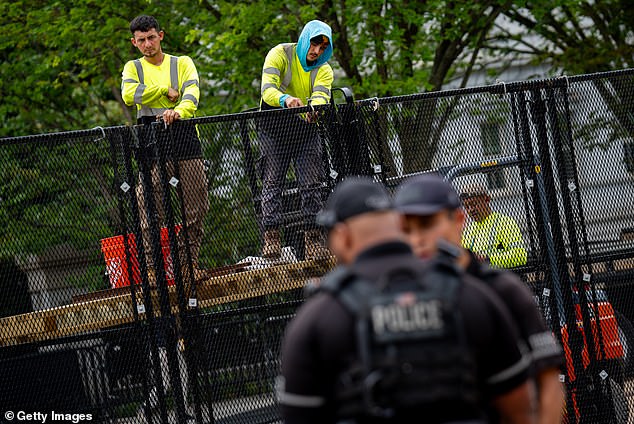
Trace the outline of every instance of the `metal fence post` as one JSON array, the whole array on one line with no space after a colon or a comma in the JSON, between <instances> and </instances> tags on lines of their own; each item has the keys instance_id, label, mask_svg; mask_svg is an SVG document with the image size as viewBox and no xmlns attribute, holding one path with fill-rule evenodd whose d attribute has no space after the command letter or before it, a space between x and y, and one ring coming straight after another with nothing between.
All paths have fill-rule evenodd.
<instances>
[{"instance_id":1,"label":"metal fence post","mask_svg":"<svg viewBox=\"0 0 634 424\"><path fill-rule=\"evenodd\" d=\"M582 355L584 344L583 336L577 325L574 310L575 303L570 285L567 263L563 229L561 224L557 199L557 189L550 151L546 104L543 100L541 90L536 89L531 91L531 109L532 121L536 128L536 141L534 145L538 150L534 164L535 174L541 205L545 209L544 234L547 243L552 243L548 250L551 275L556 294L563 299L564 307L559 310L567 327L575 379L571 384L576 395L581 420L589 419L592 413L588 406L587 397L584 392L587 382L587 376L584 370ZM569 408L569 418L575 417L574 409Z\"/></svg>"},{"instance_id":2,"label":"metal fence post","mask_svg":"<svg viewBox=\"0 0 634 424\"><path fill-rule=\"evenodd\" d=\"M162 374L160 355L157 338L166 339L164 321L167 317L163 314L159 317L155 316L150 284L148 279L149 271L146 259L145 245L141 228L141 214L145 214L145 218L149 223L149 230L151 238L153 258L156 274L157 286L165 286L164 266L161 251L158 215L154 199L154 187L152 179L153 160L156 153L156 138L151 126L133 127L132 132L137 136L139 144L137 151L140 180L144 194L144 205L139 205L139 216L136 236L139 261L141 269L145 311L150 333L149 341L152 358L153 384L158 390L157 398L160 416L163 422L167 422L168 416L166 399L164 395L165 389ZM151 392L146 402L146 412L149 416L153 416L150 406L152 402Z\"/></svg>"},{"instance_id":3,"label":"metal fence post","mask_svg":"<svg viewBox=\"0 0 634 424\"><path fill-rule=\"evenodd\" d=\"M132 263L132 252L128 237L130 233L136 234L136 239L140 241L141 231L139 209L134 193L134 177L132 163L132 151L131 146L139 147L138 140L134 137L135 133L130 127L121 130L109 132L109 138L113 163L115 185L114 189L117 194L121 224L125 250L126 264L129 276L135 275ZM145 337L144 325L139 316L137 294L137 286L131 277L130 285L131 307L134 318L134 343L138 352L148 351L148 346L144 343ZM147 279L147 266L143 243L138 243L137 250L140 254L139 263L144 291L149 291L149 285ZM144 410L146 418L152 417L149 404L151 377L145 373L142 383L143 395L146 400ZM116 165L117 148L119 149L124 163L124 173L120 174ZM131 214L132 224L128 223L125 205L127 201ZM158 356L158 351L154 350L151 355ZM144 363L149 355L142 355ZM153 312L151 306L148 313ZM153 319L153 315L148 321Z\"/></svg>"}]
</instances>

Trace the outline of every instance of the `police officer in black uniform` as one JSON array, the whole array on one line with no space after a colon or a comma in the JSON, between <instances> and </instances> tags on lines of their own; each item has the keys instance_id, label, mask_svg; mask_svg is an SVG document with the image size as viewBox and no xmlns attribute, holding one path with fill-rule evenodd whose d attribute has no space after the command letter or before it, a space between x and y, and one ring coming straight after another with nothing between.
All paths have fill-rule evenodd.
<instances>
[{"instance_id":1,"label":"police officer in black uniform","mask_svg":"<svg viewBox=\"0 0 634 424\"><path fill-rule=\"evenodd\" d=\"M306 301L288 326L282 343L281 372L277 388L278 400L285 423L333 423L348 419L358 423L390 422L407 423L484 423L487 408L493 407L507 423L534 423L532 389L528 376L528 359L519 351L517 334L507 310L491 290L481 282L463 274L448 272L447 282L457 282L451 296L455 300L448 309L444 302L440 328L449 328L447 340L423 340L413 337L393 348L400 352L423 351L427 362L420 363L410 355L409 361L397 362L401 357L391 358L409 384L393 386L395 394L369 392L368 388L389 387L380 374L365 374L361 381L352 379L359 366L367 363L363 356L358 328L359 318L350 309L349 287L374 289L385 284L389 288L402 283L384 277L402 269L412 270L417 277L431 275L435 277L415 284L438 288L439 267L432 261L426 263L418 259L404 240L399 215L393 210L390 197L382 186L366 178L353 177L345 180L337 186L318 216L318 222L327 228L329 247L341 265L323 279L321 291ZM424 328L438 322L428 313L421 321ZM400 317L403 328L413 323L403 319L410 312L398 312L391 317ZM402 305L412 305L407 296L402 296ZM443 362L443 358L456 356L460 360ZM435 363L445 363L441 369L432 369ZM389 398L395 405L379 404ZM461 343L452 345L454 339Z\"/></svg>"},{"instance_id":2,"label":"police officer in black uniform","mask_svg":"<svg viewBox=\"0 0 634 424\"><path fill-rule=\"evenodd\" d=\"M426 174L413 177L403 182L398 188L394 197L395 209L402 214L402 226L416 255L426 258L436 254L438 241L442 239L459 248L459 254L456 261L469 274L485 282L499 297L505 303L513 318L532 361L531 373L535 380L539 392L538 411L539 422L545 424L561 423L565 394L564 386L559 380L560 368L563 364L563 356L561 348L548 328L534 300L533 294L517 275L508 270L494 269L482 262L470 251L461 247L460 241L465 221L465 216L459 196L451 184L436 174Z\"/></svg>"}]
</instances>

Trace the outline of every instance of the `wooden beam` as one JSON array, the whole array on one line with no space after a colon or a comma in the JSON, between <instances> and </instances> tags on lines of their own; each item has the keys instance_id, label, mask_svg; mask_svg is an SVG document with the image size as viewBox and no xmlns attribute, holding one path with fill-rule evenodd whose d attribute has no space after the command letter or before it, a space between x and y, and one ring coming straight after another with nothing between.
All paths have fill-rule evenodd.
<instances>
[{"instance_id":1,"label":"wooden beam","mask_svg":"<svg viewBox=\"0 0 634 424\"><path fill-rule=\"evenodd\" d=\"M135 321L130 291L130 287L115 289L83 296L75 303L59 307L0 319L0 346L4 346L52 339L95 331ZM229 274L212 276L206 280L198 281L196 287L197 308L206 308L223 304L295 289L303 287L308 279L323 276L335 266L334 257L324 261L305 261L246 271L239 267L226 267L222 269L237 271ZM634 259L628 258L611 261L604 261L592 264L593 274L628 270L634 268ZM168 289L172 314L178 313L178 306L176 288L171 285ZM151 297L156 316L160 314L158 291L152 288ZM527 272L524 277L529 284L535 283L539 278L539 272ZM144 297L139 286L136 296L137 302L144 302ZM582 265L582 272L589 272L589 265ZM140 319L145 319L145 313L140 313ZM572 266L568 271L573 275Z\"/></svg>"},{"instance_id":2,"label":"wooden beam","mask_svg":"<svg viewBox=\"0 0 634 424\"><path fill-rule=\"evenodd\" d=\"M4 346L51 339L85 333L127 323L134 322L134 312L129 287L126 294L119 289L114 290L113 296L99 295L87 300L59 307L0 319L0 346ZM202 308L290 290L302 287L308 279L322 276L335 266L334 258L322 261L305 261L260 269L215 276L202 281L197 282L196 290L198 307ZM172 313L178 313L178 306L176 288L171 285L168 289ZM160 315L158 290L152 288L151 297L155 314ZM136 297L138 302L144 302L144 297L139 286ZM145 314L141 313L139 319L145 319Z\"/></svg>"}]
</instances>

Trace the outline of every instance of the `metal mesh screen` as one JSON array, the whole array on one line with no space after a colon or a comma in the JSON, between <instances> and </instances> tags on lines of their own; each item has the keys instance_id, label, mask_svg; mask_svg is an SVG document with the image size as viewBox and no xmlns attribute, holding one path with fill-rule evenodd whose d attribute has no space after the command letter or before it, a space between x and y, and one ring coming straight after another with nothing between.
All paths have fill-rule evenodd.
<instances>
[{"instance_id":1,"label":"metal mesh screen","mask_svg":"<svg viewBox=\"0 0 634 424\"><path fill-rule=\"evenodd\" d=\"M522 236L520 253L493 265L512 268L529 287L567 357L560 377L567 385L566 422L628 422L634 365L633 287L634 265L634 152L632 111L634 72L627 71L332 104L325 106L197 118L165 126L160 122L144 126L118 127L5 139L0 141L0 226L0 282L4 294L0 304L0 363L2 412L84 414L100 422L278 422L273 383L279 367L279 345L285 326L302 300L304 285L333 268L334 258L311 258L314 215L337 182L350 175L370 175L393 191L407 176L438 170L461 191L476 183L487 188L493 211L514 220ZM281 258L268 260L261 255L270 229L279 230Z\"/></svg>"}]
</instances>

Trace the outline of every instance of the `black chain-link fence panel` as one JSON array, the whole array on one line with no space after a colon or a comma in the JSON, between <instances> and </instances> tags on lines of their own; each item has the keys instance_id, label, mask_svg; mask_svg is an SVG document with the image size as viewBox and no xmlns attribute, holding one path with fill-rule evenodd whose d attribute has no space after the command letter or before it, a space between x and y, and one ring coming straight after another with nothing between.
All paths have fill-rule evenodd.
<instances>
[{"instance_id":1,"label":"black chain-link fence panel","mask_svg":"<svg viewBox=\"0 0 634 424\"><path fill-rule=\"evenodd\" d=\"M352 102L349 91L342 89L346 102L324 106L197 118L165 126L161 121L145 126L119 127L0 140L0 282L3 294L0 304L0 409L7 422L17 414L69 414L68 419L89 415L94 422L171 422L266 423L279 421L274 391L282 334L312 281L334 267L334 259L324 253L324 237L313 218L334 186L348 175L370 175L392 190L408 176L436 170L462 191L479 184L489 192L493 212L514 221L523 240L512 254L492 260L493 265L513 269L534 292L536 302L567 355L561 378L567 386L566 423L628 423L634 371L634 186L634 91L634 71L628 71L527 82ZM466 227L463 243L474 251L481 249Z\"/></svg>"}]
</instances>

